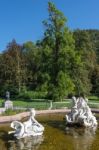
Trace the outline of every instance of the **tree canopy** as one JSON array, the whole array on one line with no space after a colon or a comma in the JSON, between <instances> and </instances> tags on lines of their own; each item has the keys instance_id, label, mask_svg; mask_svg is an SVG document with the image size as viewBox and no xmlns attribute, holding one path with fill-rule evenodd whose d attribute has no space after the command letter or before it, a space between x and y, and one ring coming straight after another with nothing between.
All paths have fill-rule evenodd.
<instances>
[{"instance_id":1,"label":"tree canopy","mask_svg":"<svg viewBox=\"0 0 99 150\"><path fill-rule=\"evenodd\" d=\"M5 91L9 90L13 95L18 94L21 92L30 90L31 91L35 91L45 93L45 98L54 100L62 100L71 94L75 94L79 95L83 93L84 94L90 94L99 95L99 30L81 30L79 29L72 31L68 28L67 23L67 19L61 11L57 9L55 5L51 2L48 2L48 19L43 20L44 30L44 34L42 39L38 39L38 41L34 43L33 41L28 41L22 44L23 45L18 44L14 39L9 43L8 43L6 48L0 55L0 95L2 96Z\"/></svg>"}]
</instances>

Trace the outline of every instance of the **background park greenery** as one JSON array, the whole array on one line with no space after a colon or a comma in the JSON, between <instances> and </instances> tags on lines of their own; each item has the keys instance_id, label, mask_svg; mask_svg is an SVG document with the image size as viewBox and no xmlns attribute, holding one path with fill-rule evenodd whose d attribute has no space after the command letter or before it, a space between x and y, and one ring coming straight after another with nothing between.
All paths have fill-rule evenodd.
<instances>
[{"instance_id":1,"label":"background park greenery","mask_svg":"<svg viewBox=\"0 0 99 150\"><path fill-rule=\"evenodd\" d=\"M65 98L69 97L71 94L78 95L82 94L89 95L99 96L99 30L81 30L79 29L72 31L67 27L67 19L62 12L57 9L53 3L49 2L48 5L48 10L49 14L48 19L44 20L43 23L45 31L44 32L43 38L35 42L29 41L26 42L21 45L19 44L13 38L12 42L8 43L6 48L0 55L0 97L4 97L6 91L10 91L12 99L21 99L25 101L35 99L49 99L55 101L61 101Z\"/></svg>"}]
</instances>

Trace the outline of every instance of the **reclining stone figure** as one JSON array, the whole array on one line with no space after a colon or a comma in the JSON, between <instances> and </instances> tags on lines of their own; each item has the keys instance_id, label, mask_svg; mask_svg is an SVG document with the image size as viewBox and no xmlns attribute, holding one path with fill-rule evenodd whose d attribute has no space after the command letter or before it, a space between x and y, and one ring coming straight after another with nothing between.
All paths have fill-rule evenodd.
<instances>
[{"instance_id":1,"label":"reclining stone figure","mask_svg":"<svg viewBox=\"0 0 99 150\"><path fill-rule=\"evenodd\" d=\"M13 133L16 138L18 139L23 138L27 136L38 136L43 134L44 129L43 125L42 125L34 118L35 116L35 111L36 110L32 109L31 108L30 115L29 119L25 122L22 123L18 121L13 121L11 124L11 128L16 129L14 131L10 131L9 134Z\"/></svg>"}]
</instances>

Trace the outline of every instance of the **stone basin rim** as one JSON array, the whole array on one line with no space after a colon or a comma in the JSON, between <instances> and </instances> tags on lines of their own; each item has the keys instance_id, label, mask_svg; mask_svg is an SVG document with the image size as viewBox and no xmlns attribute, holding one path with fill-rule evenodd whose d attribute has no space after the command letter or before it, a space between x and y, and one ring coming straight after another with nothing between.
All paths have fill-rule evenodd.
<instances>
[{"instance_id":1,"label":"stone basin rim","mask_svg":"<svg viewBox=\"0 0 99 150\"><path fill-rule=\"evenodd\" d=\"M0 116L0 124L5 123L9 123L16 120L18 121L23 119L29 116L30 116L30 112L21 112L23 113L19 113L15 115L7 116ZM63 113L68 113L72 110L68 109L52 109L50 110L36 110L36 115L41 115L46 114L44 115L48 114ZM92 108L91 111L94 113L99 113L99 109Z\"/></svg>"}]
</instances>

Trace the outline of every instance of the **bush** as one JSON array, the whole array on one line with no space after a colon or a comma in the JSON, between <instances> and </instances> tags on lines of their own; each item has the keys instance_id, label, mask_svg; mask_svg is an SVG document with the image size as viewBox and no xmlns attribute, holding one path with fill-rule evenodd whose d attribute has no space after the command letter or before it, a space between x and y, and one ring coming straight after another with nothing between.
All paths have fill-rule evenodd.
<instances>
[{"instance_id":1,"label":"bush","mask_svg":"<svg viewBox=\"0 0 99 150\"><path fill-rule=\"evenodd\" d=\"M39 92L35 91L25 91L27 92L22 92L16 97L19 99L29 100L38 99L44 99L46 97L46 93L45 92L41 92L37 91Z\"/></svg>"},{"instance_id":2,"label":"bush","mask_svg":"<svg viewBox=\"0 0 99 150\"><path fill-rule=\"evenodd\" d=\"M15 95L18 95L18 91L17 87L9 85L3 85L5 86L1 86L0 91L0 97L5 98L6 92L7 91L9 91L11 95L11 98L15 97Z\"/></svg>"},{"instance_id":3,"label":"bush","mask_svg":"<svg viewBox=\"0 0 99 150\"><path fill-rule=\"evenodd\" d=\"M18 113L22 112L22 110L16 110L8 109L1 115L5 115L3 116L7 115L5 116L16 115Z\"/></svg>"}]
</instances>

